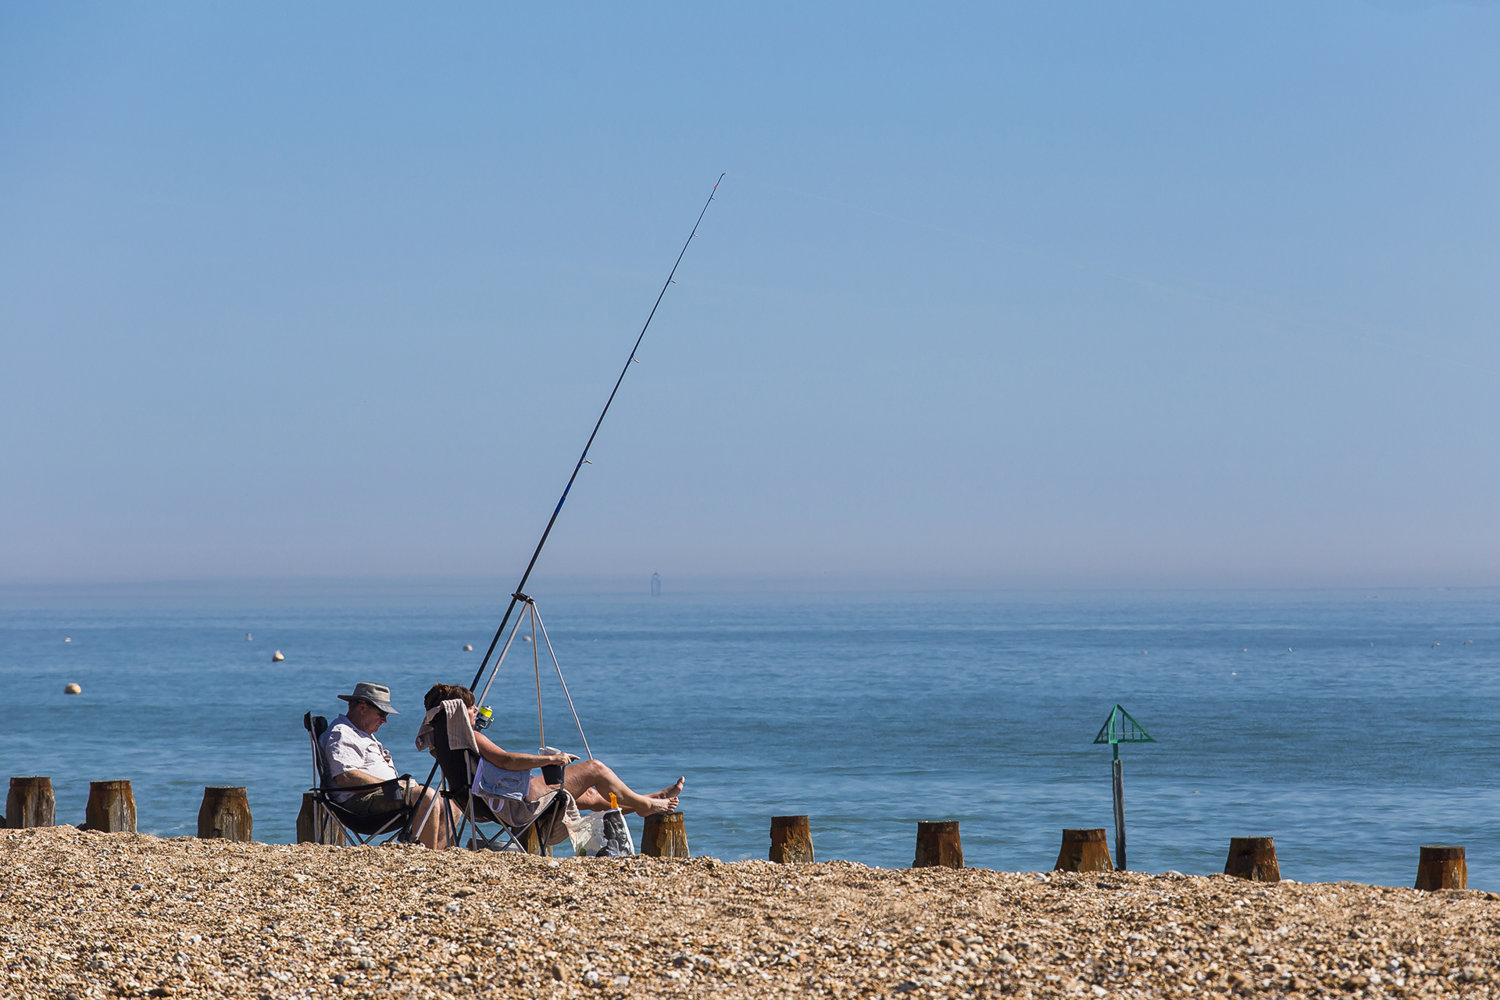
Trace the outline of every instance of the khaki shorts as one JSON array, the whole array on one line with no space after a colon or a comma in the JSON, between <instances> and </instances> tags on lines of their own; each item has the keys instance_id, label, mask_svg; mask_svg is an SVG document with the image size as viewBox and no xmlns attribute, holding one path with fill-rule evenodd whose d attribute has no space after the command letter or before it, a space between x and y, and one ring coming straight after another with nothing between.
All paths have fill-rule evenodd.
<instances>
[{"instance_id":1,"label":"khaki shorts","mask_svg":"<svg viewBox=\"0 0 1500 1000\"><path fill-rule=\"evenodd\" d=\"M400 813L419 794L420 786L416 786L412 779L404 778L393 784L389 784L376 788L349 793L338 805L353 815L364 819L376 819Z\"/></svg>"}]
</instances>

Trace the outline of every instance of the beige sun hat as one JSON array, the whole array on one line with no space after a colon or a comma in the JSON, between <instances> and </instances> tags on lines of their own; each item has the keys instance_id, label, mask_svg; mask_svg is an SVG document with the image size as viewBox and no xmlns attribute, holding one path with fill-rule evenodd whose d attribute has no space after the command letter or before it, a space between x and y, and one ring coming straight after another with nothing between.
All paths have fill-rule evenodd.
<instances>
[{"instance_id":1,"label":"beige sun hat","mask_svg":"<svg viewBox=\"0 0 1500 1000\"><path fill-rule=\"evenodd\" d=\"M383 685L363 681L356 684L352 694L336 696L340 699L351 703L357 700L368 702L380 710L392 715L399 714L393 707L390 701L390 689Z\"/></svg>"}]
</instances>

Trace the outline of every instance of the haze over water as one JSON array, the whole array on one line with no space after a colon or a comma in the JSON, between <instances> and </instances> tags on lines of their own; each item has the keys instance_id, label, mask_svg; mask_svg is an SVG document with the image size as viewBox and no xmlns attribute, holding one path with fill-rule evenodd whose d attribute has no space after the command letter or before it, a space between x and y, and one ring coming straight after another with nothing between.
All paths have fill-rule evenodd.
<instances>
[{"instance_id":1,"label":"haze over water","mask_svg":"<svg viewBox=\"0 0 1500 1000\"><path fill-rule=\"evenodd\" d=\"M895 868L911 864L916 819L959 819L968 864L1006 870L1049 870L1064 827L1108 827L1113 841L1108 748L1091 742L1114 704L1122 704L1158 742L1124 747L1129 866L1140 870L1221 871L1230 836L1275 836L1284 877L1411 885L1420 844L1466 844L1472 888L1500 887L1500 804L1491 757L1500 690L1495 661L1500 590L813 593L675 592L669 579L665 592L535 594L593 750L644 791L688 775L683 803L692 852L730 859L765 857L771 815L809 813L818 855ZM402 769L425 777L429 759L412 748L422 694L433 681L470 682L504 607L475 586L211 585L207 586L0 588L0 772L52 776L60 822L81 823L89 780L132 779L143 833L193 835L204 785L247 785L258 840L288 843L311 770L302 713L336 715L356 680L388 682L400 711L379 734ZM500 744L525 750L538 736L531 644L516 643L490 695ZM583 750L542 648L546 742ZM68 681L81 683L83 696L64 696Z\"/></svg>"}]
</instances>

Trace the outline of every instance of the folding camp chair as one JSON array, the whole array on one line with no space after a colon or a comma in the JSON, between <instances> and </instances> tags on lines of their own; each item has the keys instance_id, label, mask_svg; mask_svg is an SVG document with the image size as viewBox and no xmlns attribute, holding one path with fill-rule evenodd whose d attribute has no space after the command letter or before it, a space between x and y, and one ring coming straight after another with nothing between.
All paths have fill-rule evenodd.
<instances>
[{"instance_id":1,"label":"folding camp chair","mask_svg":"<svg viewBox=\"0 0 1500 1000\"><path fill-rule=\"evenodd\" d=\"M567 793L560 793L522 825L508 823L480 796L471 794L474 775L479 763L477 754L466 748L451 748L448 736L446 711L440 711L432 718L433 754L443 775L446 788L444 796L459 807L461 818L450 831L450 843L461 844L465 828L473 831L468 847L475 849L510 850L551 856L552 850L536 832L539 825L549 825L555 810L567 809ZM496 826L494 832L486 834L481 826Z\"/></svg>"},{"instance_id":2,"label":"folding camp chair","mask_svg":"<svg viewBox=\"0 0 1500 1000\"><path fill-rule=\"evenodd\" d=\"M304 726L310 737L316 784L311 790L313 798L313 833L315 842L327 844L346 843L365 845L374 842L388 842L395 839L408 840L415 807L403 805L391 814L372 817L356 815L344 807L334 796L334 792L366 791L379 788L398 787L402 780L411 778L410 774L382 782L339 786L333 784L321 739L328 726L327 718L309 713L304 714Z\"/></svg>"}]
</instances>

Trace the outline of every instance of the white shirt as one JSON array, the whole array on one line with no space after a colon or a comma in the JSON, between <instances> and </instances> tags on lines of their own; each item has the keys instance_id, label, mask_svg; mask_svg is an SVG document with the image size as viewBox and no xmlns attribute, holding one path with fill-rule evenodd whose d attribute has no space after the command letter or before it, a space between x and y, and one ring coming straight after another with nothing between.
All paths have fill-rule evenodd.
<instances>
[{"instance_id":1,"label":"white shirt","mask_svg":"<svg viewBox=\"0 0 1500 1000\"><path fill-rule=\"evenodd\" d=\"M322 742L325 757L328 762L331 778L352 770L365 772L378 782L398 777L391 755L374 736L363 731L349 720L347 716L341 714L328 728L323 735Z\"/></svg>"}]
</instances>

